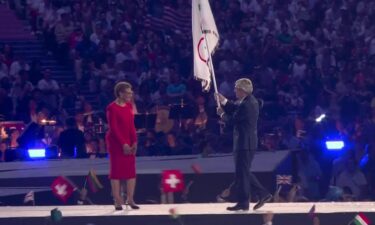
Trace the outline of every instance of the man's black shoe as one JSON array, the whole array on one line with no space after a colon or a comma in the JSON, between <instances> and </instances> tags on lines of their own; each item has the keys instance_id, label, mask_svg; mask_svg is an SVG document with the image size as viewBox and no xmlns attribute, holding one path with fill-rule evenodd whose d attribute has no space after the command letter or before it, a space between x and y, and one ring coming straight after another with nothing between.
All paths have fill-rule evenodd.
<instances>
[{"instance_id":1,"label":"man's black shoe","mask_svg":"<svg viewBox=\"0 0 375 225\"><path fill-rule=\"evenodd\" d=\"M249 205L236 204L236 205L231 207L227 207L227 210L230 211L240 211L238 210L248 211L249 209Z\"/></svg>"},{"instance_id":2,"label":"man's black shoe","mask_svg":"<svg viewBox=\"0 0 375 225\"><path fill-rule=\"evenodd\" d=\"M253 210L256 210L260 208L266 203L272 200L273 196L270 194L267 195L259 200L253 208Z\"/></svg>"}]
</instances>

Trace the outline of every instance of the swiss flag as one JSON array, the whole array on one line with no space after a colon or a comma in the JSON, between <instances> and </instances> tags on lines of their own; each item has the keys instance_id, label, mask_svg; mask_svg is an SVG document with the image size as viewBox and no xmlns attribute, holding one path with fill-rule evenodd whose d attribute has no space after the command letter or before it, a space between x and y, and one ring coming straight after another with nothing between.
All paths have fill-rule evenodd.
<instances>
[{"instance_id":1,"label":"swiss flag","mask_svg":"<svg viewBox=\"0 0 375 225\"><path fill-rule=\"evenodd\" d=\"M180 192L184 190L184 185L183 174L178 170L164 170L162 174L162 182L163 192L167 193L168 192Z\"/></svg>"},{"instance_id":2,"label":"swiss flag","mask_svg":"<svg viewBox=\"0 0 375 225\"><path fill-rule=\"evenodd\" d=\"M55 196L65 203L67 201L74 191L74 187L65 177L61 176L60 176L56 178L51 185L52 192L53 192Z\"/></svg>"}]
</instances>

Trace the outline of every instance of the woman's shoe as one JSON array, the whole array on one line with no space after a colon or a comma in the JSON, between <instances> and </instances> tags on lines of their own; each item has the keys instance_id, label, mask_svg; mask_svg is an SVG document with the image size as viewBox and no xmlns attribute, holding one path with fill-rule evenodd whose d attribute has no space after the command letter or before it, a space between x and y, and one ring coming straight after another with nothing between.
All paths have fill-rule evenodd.
<instances>
[{"instance_id":1,"label":"woman's shoe","mask_svg":"<svg viewBox=\"0 0 375 225\"><path fill-rule=\"evenodd\" d=\"M121 203L118 203L120 202L115 200L114 203L115 210L118 211L123 210Z\"/></svg>"},{"instance_id":2,"label":"woman's shoe","mask_svg":"<svg viewBox=\"0 0 375 225\"><path fill-rule=\"evenodd\" d=\"M120 211L123 210L122 206L120 204L119 206L115 205L115 209L116 211Z\"/></svg>"},{"instance_id":3,"label":"woman's shoe","mask_svg":"<svg viewBox=\"0 0 375 225\"><path fill-rule=\"evenodd\" d=\"M141 208L133 203L133 204L126 203L126 206L130 206L131 209L136 210L140 209Z\"/></svg>"}]
</instances>

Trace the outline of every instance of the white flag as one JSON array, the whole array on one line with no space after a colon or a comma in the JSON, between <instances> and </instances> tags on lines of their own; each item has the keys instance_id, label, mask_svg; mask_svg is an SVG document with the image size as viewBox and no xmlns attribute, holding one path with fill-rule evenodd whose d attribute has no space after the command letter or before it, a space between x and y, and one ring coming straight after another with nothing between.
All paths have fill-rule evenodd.
<instances>
[{"instance_id":1,"label":"white flag","mask_svg":"<svg viewBox=\"0 0 375 225\"><path fill-rule=\"evenodd\" d=\"M210 89L211 79L210 67L209 56L210 53L212 55L218 44L219 40L219 36L210 5L208 0L192 0L192 29L193 41L194 63L194 75L196 79L202 81L202 87L204 91L208 91Z\"/></svg>"},{"instance_id":2,"label":"white flag","mask_svg":"<svg viewBox=\"0 0 375 225\"><path fill-rule=\"evenodd\" d=\"M34 191L31 191L27 193L24 198L24 203L33 202L35 201L34 195Z\"/></svg>"}]
</instances>

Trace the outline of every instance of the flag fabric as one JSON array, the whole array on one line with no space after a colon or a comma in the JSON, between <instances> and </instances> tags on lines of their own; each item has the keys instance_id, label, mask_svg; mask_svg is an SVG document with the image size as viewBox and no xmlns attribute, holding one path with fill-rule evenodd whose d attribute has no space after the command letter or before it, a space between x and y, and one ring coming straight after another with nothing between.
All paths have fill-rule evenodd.
<instances>
[{"instance_id":1,"label":"flag fabric","mask_svg":"<svg viewBox=\"0 0 375 225\"><path fill-rule=\"evenodd\" d=\"M60 176L56 178L51 185L51 187L53 194L63 202L65 203L70 197L74 191L75 189L73 184L66 178L62 176Z\"/></svg>"},{"instance_id":2,"label":"flag fabric","mask_svg":"<svg viewBox=\"0 0 375 225\"><path fill-rule=\"evenodd\" d=\"M24 198L24 203L33 202L35 201L34 192L35 191L31 191L27 193Z\"/></svg>"},{"instance_id":3,"label":"flag fabric","mask_svg":"<svg viewBox=\"0 0 375 225\"><path fill-rule=\"evenodd\" d=\"M164 170L162 174L162 183L163 191L164 193L173 192L182 192L184 189L184 185L183 174L178 170Z\"/></svg>"},{"instance_id":4,"label":"flag fabric","mask_svg":"<svg viewBox=\"0 0 375 225\"><path fill-rule=\"evenodd\" d=\"M314 204L311 209L310 208L308 215L310 216L308 217L314 218L316 215L315 211L316 213L316 208L315 204Z\"/></svg>"},{"instance_id":5,"label":"flag fabric","mask_svg":"<svg viewBox=\"0 0 375 225\"><path fill-rule=\"evenodd\" d=\"M185 201L188 201L188 197L190 190L190 188L194 182L195 181L189 181L189 182L186 186L182 192L181 198Z\"/></svg>"},{"instance_id":6,"label":"flag fabric","mask_svg":"<svg viewBox=\"0 0 375 225\"><path fill-rule=\"evenodd\" d=\"M276 177L276 181L277 185L285 184L287 185L291 185L292 183L292 176L290 175L277 175Z\"/></svg>"},{"instance_id":7,"label":"flag fabric","mask_svg":"<svg viewBox=\"0 0 375 225\"><path fill-rule=\"evenodd\" d=\"M178 208L170 208L169 211L170 215L173 219L177 219L179 216L177 209Z\"/></svg>"},{"instance_id":8,"label":"flag fabric","mask_svg":"<svg viewBox=\"0 0 375 225\"><path fill-rule=\"evenodd\" d=\"M209 91L211 83L211 78L210 59L209 54L213 54L219 42L219 34L215 22L211 9L210 5L208 0L192 0L192 30L193 42L194 64L194 75L196 79L202 81L202 87L204 91Z\"/></svg>"},{"instance_id":9,"label":"flag fabric","mask_svg":"<svg viewBox=\"0 0 375 225\"><path fill-rule=\"evenodd\" d=\"M174 30L174 31L178 30L182 33L184 33L188 34L191 28L191 23L190 12L188 11L184 11L184 9L180 10L175 9L170 6L164 6L161 14L159 15L154 15L148 14L145 18L145 19L144 23L146 28L158 31Z\"/></svg>"},{"instance_id":10,"label":"flag fabric","mask_svg":"<svg viewBox=\"0 0 375 225\"><path fill-rule=\"evenodd\" d=\"M362 213L360 213L357 215L356 216L353 221L355 225L369 225L371 223L369 219Z\"/></svg>"},{"instance_id":11,"label":"flag fabric","mask_svg":"<svg viewBox=\"0 0 375 225\"><path fill-rule=\"evenodd\" d=\"M202 172L201 167L197 164L192 164L191 167L194 172L194 173L199 174L203 173Z\"/></svg>"},{"instance_id":12,"label":"flag fabric","mask_svg":"<svg viewBox=\"0 0 375 225\"><path fill-rule=\"evenodd\" d=\"M91 169L88 174L86 178L90 189L93 193L96 193L98 190L103 188L103 186L99 180L94 170Z\"/></svg>"}]
</instances>

